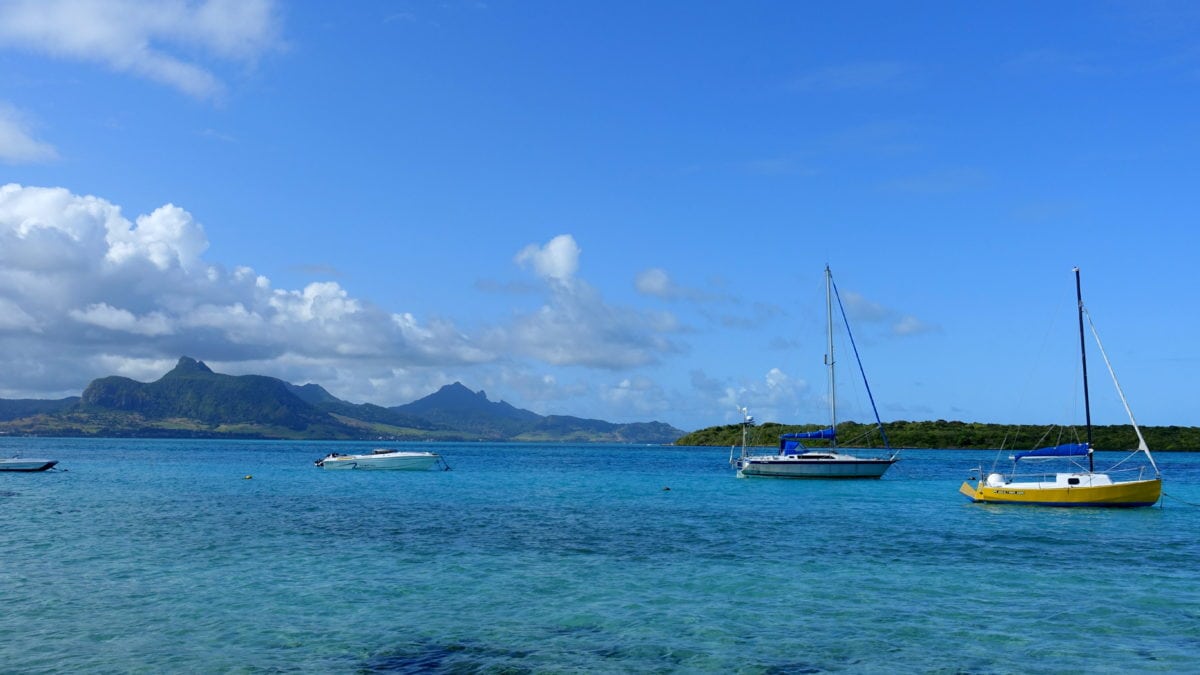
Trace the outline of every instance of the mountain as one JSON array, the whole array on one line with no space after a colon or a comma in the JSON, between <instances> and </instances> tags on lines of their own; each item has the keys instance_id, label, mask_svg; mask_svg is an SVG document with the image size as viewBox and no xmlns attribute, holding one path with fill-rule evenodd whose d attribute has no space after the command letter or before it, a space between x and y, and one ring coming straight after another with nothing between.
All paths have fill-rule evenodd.
<instances>
[{"instance_id":1,"label":"mountain","mask_svg":"<svg viewBox=\"0 0 1200 675\"><path fill-rule=\"evenodd\" d=\"M233 376L213 373L204 363L184 356L174 368L157 381L147 384L116 376L94 380L84 391L80 403L80 409L117 410L138 413L149 419L180 418L197 420L211 425L251 423L279 426L294 430L304 430L314 425L328 425L333 421L326 412L301 399L291 392L288 384L278 379L256 375Z\"/></svg>"},{"instance_id":2,"label":"mountain","mask_svg":"<svg viewBox=\"0 0 1200 675\"><path fill-rule=\"evenodd\" d=\"M566 416L548 416L541 419L536 427L520 434L515 440L534 442L545 440L575 440L584 441L597 438L603 438L608 442L638 444L661 444L663 438L677 439L683 435L682 431L662 422L616 424L594 419L588 419Z\"/></svg>"},{"instance_id":3,"label":"mountain","mask_svg":"<svg viewBox=\"0 0 1200 675\"><path fill-rule=\"evenodd\" d=\"M617 424L600 420L563 416L543 416L527 410L519 409L503 401L491 402L483 391L473 392L459 382L444 386L433 394L408 404L388 409L395 412L416 416L434 423L450 426L480 439L532 442L602 442L648 444L670 443L685 433L662 422Z\"/></svg>"},{"instance_id":4,"label":"mountain","mask_svg":"<svg viewBox=\"0 0 1200 675\"><path fill-rule=\"evenodd\" d=\"M56 401L0 399L0 434L130 437L238 437L242 438L455 440L670 443L684 433L663 423L614 424L598 420L540 415L502 402L490 402L483 391L474 392L457 382L412 403L391 408L342 401L317 384L294 385L275 378L258 375L233 376L215 373L205 363L185 356L159 380L147 384L116 375L92 381L80 396Z\"/></svg>"},{"instance_id":5,"label":"mountain","mask_svg":"<svg viewBox=\"0 0 1200 675\"><path fill-rule=\"evenodd\" d=\"M398 414L409 415L428 420L432 423L446 425L481 438L497 439L514 437L538 423L543 417L532 412L516 408L505 402L492 402L488 400L484 391L473 392L459 382L444 386L435 393L408 404L388 409Z\"/></svg>"},{"instance_id":6,"label":"mountain","mask_svg":"<svg viewBox=\"0 0 1200 675\"><path fill-rule=\"evenodd\" d=\"M302 400L325 412L344 418L361 421L428 431L445 431L452 428L437 424L419 416L406 414L402 412L372 404L354 404L336 398L322 387L316 384L296 385L288 384L290 391Z\"/></svg>"}]
</instances>

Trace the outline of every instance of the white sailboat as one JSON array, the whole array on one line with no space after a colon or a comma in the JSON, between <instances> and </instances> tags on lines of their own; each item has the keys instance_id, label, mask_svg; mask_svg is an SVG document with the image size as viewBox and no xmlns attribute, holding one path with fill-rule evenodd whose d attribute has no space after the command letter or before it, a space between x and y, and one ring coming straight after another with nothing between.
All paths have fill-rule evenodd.
<instances>
[{"instance_id":1,"label":"white sailboat","mask_svg":"<svg viewBox=\"0 0 1200 675\"><path fill-rule=\"evenodd\" d=\"M1087 312L1082 300L1079 268L1074 268L1079 321L1080 354L1082 363L1084 403L1086 417L1087 439L1085 443L1070 443L1016 453L1012 457L1012 470L1008 473L992 472L985 475L981 466L973 484L965 480L959 491L973 502L1001 503L1054 506L1130 507L1153 506L1161 497L1161 477L1147 444L1129 406L1089 314L1088 323L1138 440L1138 448L1129 455L1144 453L1149 465L1118 470L1124 459L1106 472L1095 471L1092 441L1092 427L1088 386L1084 323L1084 316ZM1020 460L1056 459L1072 462L1071 470L1048 472L1028 471L1017 473ZM1153 478L1144 475L1147 468L1153 469ZM1082 465L1082 457L1086 457L1086 467Z\"/></svg>"},{"instance_id":2,"label":"white sailboat","mask_svg":"<svg viewBox=\"0 0 1200 675\"><path fill-rule=\"evenodd\" d=\"M753 454L746 446L747 428L754 423L743 407L743 429L741 454L736 456L731 452L730 463L736 468L738 477L829 478L855 478L878 479L898 460L897 453L891 450L885 431L879 417L840 298L829 267L825 267L828 347L826 362L828 377L831 424L827 429L781 435L778 452L770 454ZM841 451L837 444L837 417L833 322L833 302L835 298L856 358L885 448L889 452L887 457L862 457ZM803 446L802 440L826 440L830 444L825 449L810 449Z\"/></svg>"}]
</instances>

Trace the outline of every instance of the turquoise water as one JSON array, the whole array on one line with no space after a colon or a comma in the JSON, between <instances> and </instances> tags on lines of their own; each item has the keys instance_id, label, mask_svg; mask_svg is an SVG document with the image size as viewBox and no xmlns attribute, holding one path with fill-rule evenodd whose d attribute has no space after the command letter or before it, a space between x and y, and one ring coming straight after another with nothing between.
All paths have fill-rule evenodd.
<instances>
[{"instance_id":1,"label":"turquoise water","mask_svg":"<svg viewBox=\"0 0 1200 675\"><path fill-rule=\"evenodd\" d=\"M455 470L448 472L328 472L311 464L326 453L369 449L371 444L269 442L0 439L0 455L51 456L66 470L36 474L0 473L0 599L0 672L318 672L339 673L710 672L775 673L844 672L1196 672L1200 661L1200 506L1200 453L1156 455L1166 478L1163 508L1129 510L1057 509L969 504L956 490L970 468L994 458L995 452L909 451L881 482L736 479L723 448L454 444L432 444Z\"/></svg>"}]
</instances>

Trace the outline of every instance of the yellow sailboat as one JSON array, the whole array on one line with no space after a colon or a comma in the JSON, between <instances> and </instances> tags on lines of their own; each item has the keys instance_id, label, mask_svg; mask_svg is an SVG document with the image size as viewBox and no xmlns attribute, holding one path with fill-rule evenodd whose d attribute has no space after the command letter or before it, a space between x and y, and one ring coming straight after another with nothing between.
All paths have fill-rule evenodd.
<instances>
[{"instance_id":1,"label":"yellow sailboat","mask_svg":"<svg viewBox=\"0 0 1200 675\"><path fill-rule=\"evenodd\" d=\"M1087 429L1087 442L1059 445L1013 454L1010 473L993 472L985 475L981 467L973 485L970 479L963 482L959 491L973 502L1001 503L1056 506L1127 507L1153 506L1161 497L1161 479L1159 471L1125 397L1089 314L1088 323L1137 436L1139 447L1130 454L1144 453L1149 465L1120 470L1121 461L1107 472L1096 472L1094 466L1084 327L1084 316L1087 311L1082 302L1079 268L1074 268L1079 316L1080 346L1083 369L1083 384ZM1072 468L1066 471L1017 473L1020 461L1030 462L1046 459L1058 459L1072 462ZM1152 469L1153 477L1146 477L1147 469ZM1086 468L1081 464L1084 456L1087 462Z\"/></svg>"}]
</instances>

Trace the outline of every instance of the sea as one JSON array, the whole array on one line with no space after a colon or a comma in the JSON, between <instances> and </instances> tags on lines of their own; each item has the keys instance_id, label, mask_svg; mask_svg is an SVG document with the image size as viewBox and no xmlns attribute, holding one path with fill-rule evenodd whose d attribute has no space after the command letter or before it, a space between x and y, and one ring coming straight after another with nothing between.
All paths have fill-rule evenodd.
<instances>
[{"instance_id":1,"label":"sea","mask_svg":"<svg viewBox=\"0 0 1200 675\"><path fill-rule=\"evenodd\" d=\"M1122 510L970 504L957 490L972 468L997 461L997 452L908 450L881 481L737 479L726 448L602 445L447 443L402 445L441 453L451 471L325 471L313 465L325 453L370 451L372 443L253 441L1 438L0 456L50 457L61 463L48 473L0 473L0 673L1200 673L1200 453L1158 453L1166 495L1158 507Z\"/></svg>"}]
</instances>

